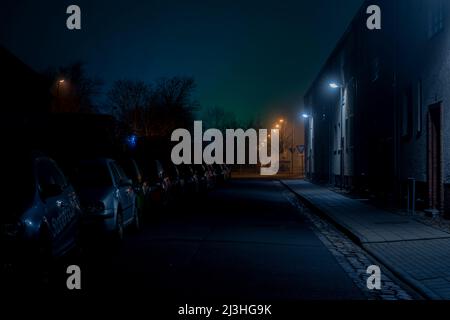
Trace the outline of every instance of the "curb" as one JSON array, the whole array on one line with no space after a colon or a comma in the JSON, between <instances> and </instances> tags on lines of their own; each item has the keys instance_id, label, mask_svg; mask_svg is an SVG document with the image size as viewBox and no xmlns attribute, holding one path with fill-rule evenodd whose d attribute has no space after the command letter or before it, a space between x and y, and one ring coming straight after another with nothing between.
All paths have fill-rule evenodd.
<instances>
[{"instance_id":1,"label":"curb","mask_svg":"<svg viewBox=\"0 0 450 320\"><path fill-rule=\"evenodd\" d=\"M434 300L442 300L442 298L422 284L421 282L411 277L401 270L392 265L389 261L382 256L374 252L365 246L365 244L356 233L351 230L351 228L345 226L325 212L319 209L310 201L295 191L281 180L278 180L281 184L296 196L306 205L306 207L321 217L328 221L340 231L345 234L348 238L374 258L379 261L393 274L427 299Z\"/></svg>"}]
</instances>

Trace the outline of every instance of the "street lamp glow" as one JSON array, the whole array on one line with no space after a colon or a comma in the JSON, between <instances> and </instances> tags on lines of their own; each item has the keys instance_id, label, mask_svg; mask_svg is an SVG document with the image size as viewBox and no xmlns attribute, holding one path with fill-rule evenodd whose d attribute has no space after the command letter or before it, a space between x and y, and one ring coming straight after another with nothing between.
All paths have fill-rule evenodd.
<instances>
[{"instance_id":1,"label":"street lamp glow","mask_svg":"<svg viewBox=\"0 0 450 320\"><path fill-rule=\"evenodd\" d=\"M59 82L61 84L63 84L65 81L65 79L60 79Z\"/></svg>"},{"instance_id":2,"label":"street lamp glow","mask_svg":"<svg viewBox=\"0 0 450 320\"><path fill-rule=\"evenodd\" d=\"M280 123L284 123L284 119L280 119L279 121Z\"/></svg>"},{"instance_id":3,"label":"street lamp glow","mask_svg":"<svg viewBox=\"0 0 450 320\"><path fill-rule=\"evenodd\" d=\"M340 88L340 87L337 83L333 82L329 84L330 88L335 89Z\"/></svg>"},{"instance_id":4,"label":"street lamp glow","mask_svg":"<svg viewBox=\"0 0 450 320\"><path fill-rule=\"evenodd\" d=\"M304 119L308 119L310 116L308 114L304 113L303 112L302 116Z\"/></svg>"},{"instance_id":5,"label":"street lamp glow","mask_svg":"<svg viewBox=\"0 0 450 320\"><path fill-rule=\"evenodd\" d=\"M280 125L278 124L276 124L275 128L278 129L280 128Z\"/></svg>"}]
</instances>

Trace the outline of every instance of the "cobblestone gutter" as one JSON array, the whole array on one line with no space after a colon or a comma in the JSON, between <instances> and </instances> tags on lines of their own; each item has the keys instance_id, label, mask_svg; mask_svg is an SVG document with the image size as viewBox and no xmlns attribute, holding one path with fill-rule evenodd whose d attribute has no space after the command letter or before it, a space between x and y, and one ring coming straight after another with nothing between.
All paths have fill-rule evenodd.
<instances>
[{"instance_id":1,"label":"cobblestone gutter","mask_svg":"<svg viewBox=\"0 0 450 320\"><path fill-rule=\"evenodd\" d=\"M305 217L311 222L310 226L315 233L333 255L340 265L357 286L369 300L412 300L420 297L413 294L402 288L390 275L389 271L366 252L328 222L313 213L303 205L295 195L282 186L280 182L274 182L282 191L284 195L294 207L298 209L299 213ZM381 290L369 290L367 287L367 279L369 276L366 272L367 268L372 265L379 265L382 271L382 285Z\"/></svg>"}]
</instances>

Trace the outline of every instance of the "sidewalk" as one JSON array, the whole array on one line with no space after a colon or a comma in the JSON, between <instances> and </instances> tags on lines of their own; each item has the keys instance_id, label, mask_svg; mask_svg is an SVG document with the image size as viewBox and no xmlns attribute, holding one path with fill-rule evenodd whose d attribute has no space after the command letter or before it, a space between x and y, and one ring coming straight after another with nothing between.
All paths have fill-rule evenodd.
<instances>
[{"instance_id":1,"label":"sidewalk","mask_svg":"<svg viewBox=\"0 0 450 320\"><path fill-rule=\"evenodd\" d=\"M413 217L406 217L382 210L361 202L341 195L322 187L300 180L282 180L283 184L300 197L307 205L325 215L335 223L349 236L388 268L403 281L420 292L425 296L431 299L450 299L450 233L439 230L416 221Z\"/></svg>"}]
</instances>

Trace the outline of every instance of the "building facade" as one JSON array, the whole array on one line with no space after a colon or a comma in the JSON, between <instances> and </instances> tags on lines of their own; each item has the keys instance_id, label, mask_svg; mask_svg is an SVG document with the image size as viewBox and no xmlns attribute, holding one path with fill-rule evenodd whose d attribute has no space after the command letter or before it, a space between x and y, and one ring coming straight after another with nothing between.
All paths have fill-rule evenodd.
<instances>
[{"instance_id":1,"label":"building facade","mask_svg":"<svg viewBox=\"0 0 450 320\"><path fill-rule=\"evenodd\" d=\"M450 2L445 0L378 0L365 3L358 12L307 92L303 101L309 116L305 130L306 149L305 164L307 177L315 182L327 183L367 193L386 203L432 210L436 212L450 212L450 111L450 37L449 32ZM374 3L381 8L382 30L369 30L366 25L367 17L366 8Z\"/></svg>"}]
</instances>

